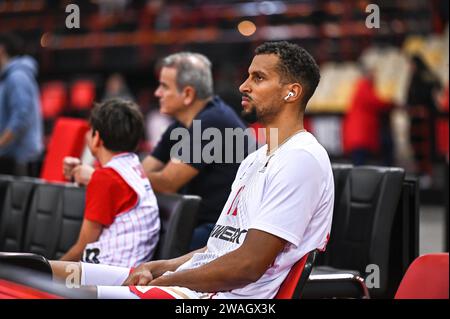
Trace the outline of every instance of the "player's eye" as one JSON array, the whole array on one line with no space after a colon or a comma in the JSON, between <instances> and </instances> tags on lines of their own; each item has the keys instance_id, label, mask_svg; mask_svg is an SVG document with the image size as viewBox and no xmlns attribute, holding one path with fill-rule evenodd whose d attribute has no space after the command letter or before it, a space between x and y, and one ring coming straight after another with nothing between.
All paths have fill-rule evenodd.
<instances>
[{"instance_id":1,"label":"player's eye","mask_svg":"<svg viewBox=\"0 0 450 319\"><path fill-rule=\"evenodd\" d=\"M261 75L255 74L257 75L253 75L255 76L253 77L256 82L259 82L263 80L264 79Z\"/></svg>"}]
</instances>

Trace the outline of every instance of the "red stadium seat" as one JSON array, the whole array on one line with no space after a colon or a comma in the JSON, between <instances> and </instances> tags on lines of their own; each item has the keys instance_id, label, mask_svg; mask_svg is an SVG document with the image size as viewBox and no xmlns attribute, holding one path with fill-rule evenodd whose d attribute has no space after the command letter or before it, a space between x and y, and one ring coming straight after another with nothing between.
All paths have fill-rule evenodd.
<instances>
[{"instance_id":1,"label":"red stadium seat","mask_svg":"<svg viewBox=\"0 0 450 319\"><path fill-rule=\"evenodd\" d=\"M436 146L438 154L445 156L449 156L449 120L448 116L445 118L438 118L436 121Z\"/></svg>"},{"instance_id":2,"label":"red stadium seat","mask_svg":"<svg viewBox=\"0 0 450 319\"><path fill-rule=\"evenodd\" d=\"M409 267L402 280L395 296L395 299L449 299L449 253L437 253L435 254L426 254L415 259Z\"/></svg>"},{"instance_id":3,"label":"red stadium seat","mask_svg":"<svg viewBox=\"0 0 450 319\"><path fill-rule=\"evenodd\" d=\"M42 114L44 119L51 119L56 117L61 114L67 101L66 100L67 97L66 90L64 83L60 81L54 81L46 83L42 87L41 94L41 98Z\"/></svg>"},{"instance_id":4,"label":"red stadium seat","mask_svg":"<svg viewBox=\"0 0 450 319\"><path fill-rule=\"evenodd\" d=\"M45 157L41 174L41 178L42 178L48 181L65 181L63 174L62 163L64 157L67 156L81 157L85 144L85 135L89 128L88 122L81 119L63 118L59 118L56 123L52 133Z\"/></svg>"},{"instance_id":5,"label":"red stadium seat","mask_svg":"<svg viewBox=\"0 0 450 319\"><path fill-rule=\"evenodd\" d=\"M91 109L95 98L95 83L90 80L77 80L71 87L71 105L72 109L82 111Z\"/></svg>"},{"instance_id":6,"label":"red stadium seat","mask_svg":"<svg viewBox=\"0 0 450 319\"><path fill-rule=\"evenodd\" d=\"M301 293L306 282L310 275L315 259L319 251L315 250L308 253L299 260L291 269L288 275L280 287L278 292L275 297L275 299L297 299L301 297Z\"/></svg>"}]
</instances>

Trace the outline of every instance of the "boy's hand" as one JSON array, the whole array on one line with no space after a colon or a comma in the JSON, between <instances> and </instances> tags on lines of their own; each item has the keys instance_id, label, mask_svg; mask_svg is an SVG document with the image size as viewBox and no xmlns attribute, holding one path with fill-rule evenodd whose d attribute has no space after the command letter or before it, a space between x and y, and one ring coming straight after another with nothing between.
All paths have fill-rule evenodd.
<instances>
[{"instance_id":1,"label":"boy's hand","mask_svg":"<svg viewBox=\"0 0 450 319\"><path fill-rule=\"evenodd\" d=\"M81 160L78 158L67 156L63 158L63 174L66 179L66 180L71 181L73 177L74 176L73 171L75 167L81 164Z\"/></svg>"},{"instance_id":2,"label":"boy's hand","mask_svg":"<svg viewBox=\"0 0 450 319\"><path fill-rule=\"evenodd\" d=\"M74 180L77 184L86 186L89 182L95 169L94 168L90 166L85 164L83 164L76 166L72 171Z\"/></svg>"}]
</instances>

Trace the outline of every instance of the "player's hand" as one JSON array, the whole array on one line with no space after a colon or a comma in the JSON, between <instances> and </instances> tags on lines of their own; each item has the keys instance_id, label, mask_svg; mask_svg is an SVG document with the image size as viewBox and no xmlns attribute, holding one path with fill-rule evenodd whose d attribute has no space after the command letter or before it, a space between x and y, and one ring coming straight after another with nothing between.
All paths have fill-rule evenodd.
<instances>
[{"instance_id":1,"label":"player's hand","mask_svg":"<svg viewBox=\"0 0 450 319\"><path fill-rule=\"evenodd\" d=\"M82 185L87 185L89 182L95 169L94 168L90 166L85 164L83 164L76 166L72 171L74 180L77 184Z\"/></svg>"},{"instance_id":2,"label":"player's hand","mask_svg":"<svg viewBox=\"0 0 450 319\"><path fill-rule=\"evenodd\" d=\"M148 262L150 263L145 263L140 265L136 268L134 270L128 277L124 282L122 285L125 286L145 286L149 284L154 278L152 272L151 273L152 266L152 262Z\"/></svg>"},{"instance_id":3,"label":"player's hand","mask_svg":"<svg viewBox=\"0 0 450 319\"><path fill-rule=\"evenodd\" d=\"M73 172L74 168L81 164L81 160L78 158L67 156L63 158L63 174L64 176L67 180L71 181L73 177Z\"/></svg>"}]
</instances>

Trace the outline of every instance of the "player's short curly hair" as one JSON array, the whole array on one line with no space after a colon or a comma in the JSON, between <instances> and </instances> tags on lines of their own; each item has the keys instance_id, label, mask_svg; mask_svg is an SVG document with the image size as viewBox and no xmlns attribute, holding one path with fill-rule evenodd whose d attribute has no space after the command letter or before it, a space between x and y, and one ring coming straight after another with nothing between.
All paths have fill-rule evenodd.
<instances>
[{"instance_id":1,"label":"player's short curly hair","mask_svg":"<svg viewBox=\"0 0 450 319\"><path fill-rule=\"evenodd\" d=\"M304 92L303 98L301 104L304 109L315 91L320 80L320 71L318 66L313 57L303 48L295 44L284 41L279 42L267 42L257 47L255 50L255 55L268 54L276 54L279 58L278 70L282 84L298 82L302 85Z\"/></svg>"},{"instance_id":2,"label":"player's short curly hair","mask_svg":"<svg viewBox=\"0 0 450 319\"><path fill-rule=\"evenodd\" d=\"M103 141L105 148L113 152L135 152L140 141L144 136L144 121L143 116L138 106L134 103L130 101L118 98L114 98L95 105L91 112L89 120L93 132L98 131L100 136Z\"/></svg>"}]
</instances>

